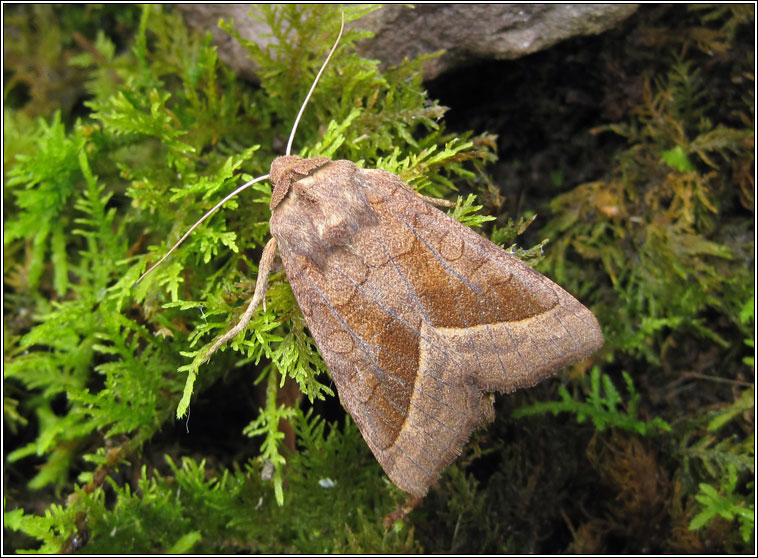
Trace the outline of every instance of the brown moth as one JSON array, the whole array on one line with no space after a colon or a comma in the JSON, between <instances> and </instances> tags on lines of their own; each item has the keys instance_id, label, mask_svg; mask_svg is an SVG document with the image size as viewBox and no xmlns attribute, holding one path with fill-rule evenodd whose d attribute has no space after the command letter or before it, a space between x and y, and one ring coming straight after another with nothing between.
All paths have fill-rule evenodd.
<instances>
[{"instance_id":1,"label":"brown moth","mask_svg":"<svg viewBox=\"0 0 758 558\"><path fill-rule=\"evenodd\" d=\"M593 354L604 342L595 316L569 293L515 257L431 205L394 174L381 170L363 169L348 161L319 157L307 159L289 155L299 114L285 155L273 160L269 176L273 185L270 225L271 237L263 251L254 296L239 323L212 345L207 356L244 330L266 293L268 276L277 250L301 311L335 383L341 401L389 478L400 488L419 498L425 494L441 473L456 458L473 431L495 419L490 392L507 392L534 385L563 367ZM223 200L183 237L182 241L200 223L245 185ZM336 42L312 86L311 93L334 50Z\"/></svg>"}]
</instances>

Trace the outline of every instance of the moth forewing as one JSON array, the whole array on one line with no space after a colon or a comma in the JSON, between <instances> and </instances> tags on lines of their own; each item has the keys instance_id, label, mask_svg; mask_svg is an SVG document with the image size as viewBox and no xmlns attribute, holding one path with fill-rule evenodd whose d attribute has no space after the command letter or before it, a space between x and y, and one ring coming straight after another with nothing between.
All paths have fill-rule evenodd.
<instances>
[{"instance_id":1,"label":"moth forewing","mask_svg":"<svg viewBox=\"0 0 758 558\"><path fill-rule=\"evenodd\" d=\"M310 330L335 382L342 404L352 416L378 460L394 484L416 496L423 496L442 470L456 458L472 431L495 417L488 392L508 391L533 385L566 365L590 355L602 344L602 335L594 316L567 292L505 251L417 197L399 177L385 171L360 169L348 161L321 162L300 179L292 181L283 200L273 209L270 224L290 284ZM271 176L288 175L287 169L304 169L310 161L291 157L278 159L272 167Z\"/></svg>"}]
</instances>

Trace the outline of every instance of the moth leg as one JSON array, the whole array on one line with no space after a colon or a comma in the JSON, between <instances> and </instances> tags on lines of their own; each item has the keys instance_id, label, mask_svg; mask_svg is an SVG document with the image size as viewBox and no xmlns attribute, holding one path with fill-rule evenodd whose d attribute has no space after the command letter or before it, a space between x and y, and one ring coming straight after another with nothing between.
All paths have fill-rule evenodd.
<instances>
[{"instance_id":1,"label":"moth leg","mask_svg":"<svg viewBox=\"0 0 758 558\"><path fill-rule=\"evenodd\" d=\"M397 521L404 520L414 509L420 505L423 500L423 497L408 495L406 502L384 517L384 523L385 529L389 530Z\"/></svg>"},{"instance_id":2,"label":"moth leg","mask_svg":"<svg viewBox=\"0 0 758 558\"><path fill-rule=\"evenodd\" d=\"M235 337L246 328L252 318L254 312L258 305L263 301L264 312L265 310L265 296L268 286L268 279L276 252L277 244L273 236L265 246L260 260L256 285L253 297L244 313L237 324L213 344L207 354L203 357L203 361L207 361L219 348Z\"/></svg>"},{"instance_id":3,"label":"moth leg","mask_svg":"<svg viewBox=\"0 0 758 558\"><path fill-rule=\"evenodd\" d=\"M430 204L435 206L451 208L456 206L456 203L448 200L424 195L414 191L417 196L426 202Z\"/></svg>"}]
</instances>

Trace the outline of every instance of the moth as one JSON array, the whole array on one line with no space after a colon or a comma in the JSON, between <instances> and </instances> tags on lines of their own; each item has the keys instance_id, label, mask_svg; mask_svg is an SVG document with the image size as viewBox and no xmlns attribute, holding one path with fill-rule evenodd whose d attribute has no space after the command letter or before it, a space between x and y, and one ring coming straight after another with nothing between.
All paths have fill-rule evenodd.
<instances>
[{"instance_id":1,"label":"moth","mask_svg":"<svg viewBox=\"0 0 758 558\"><path fill-rule=\"evenodd\" d=\"M336 386L342 404L355 421L370 448L392 482L415 497L423 497L442 472L457 457L472 431L495 419L491 392L509 392L534 385L569 364L589 356L603 344L603 334L593 314L569 293L515 257L430 204L394 174L381 170L359 168L350 161L319 157L304 159L290 154L297 123L342 34L342 30L318 74L294 124L285 155L275 159L268 174L237 189L208 212L148 273L162 262L201 223L229 199L254 182L270 178L272 185L270 231L272 236L263 250L254 295L239 323L212 345L206 358L245 329L266 293L269 274L277 252L302 313Z\"/></svg>"}]
</instances>

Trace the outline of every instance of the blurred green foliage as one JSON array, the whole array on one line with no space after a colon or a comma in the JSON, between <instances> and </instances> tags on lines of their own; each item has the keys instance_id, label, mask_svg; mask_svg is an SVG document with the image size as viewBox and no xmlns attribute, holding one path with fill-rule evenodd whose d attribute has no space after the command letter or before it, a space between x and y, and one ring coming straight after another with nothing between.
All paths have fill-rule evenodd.
<instances>
[{"instance_id":1,"label":"blurred green foliage","mask_svg":"<svg viewBox=\"0 0 758 558\"><path fill-rule=\"evenodd\" d=\"M754 361L745 359L745 345L753 348L754 266L754 82L752 53L734 51L736 29L752 22L754 6L706 7L691 7L691 23L675 32L651 29L650 35L672 47L666 72L645 76L641 97L627 121L594 129L595 134L618 134L626 139L628 148L617 153L608 178L579 186L553 199L550 206L555 215L543 232L555 241L543 264L548 273L590 301L606 335L605 351L612 362L641 371L652 366L648 390L661 389L660 401L678 402L667 418L673 423L672 445L666 453L675 464L672 477L684 486L682 498L695 510L692 491L699 487L697 502L704 507L689 524L690 529L705 529L716 516L739 523L739 534L722 535L723 548L733 551L753 546L754 456ZM702 390L714 394L682 403L675 393L688 378L703 382ZM561 404L539 404L542 411L578 407L564 389ZM688 541L682 548L689 552L704 548ZM721 422L733 422L732 428L721 428ZM707 408L711 423L702 421ZM671 507L672 518L681 511Z\"/></svg>"}]
</instances>

